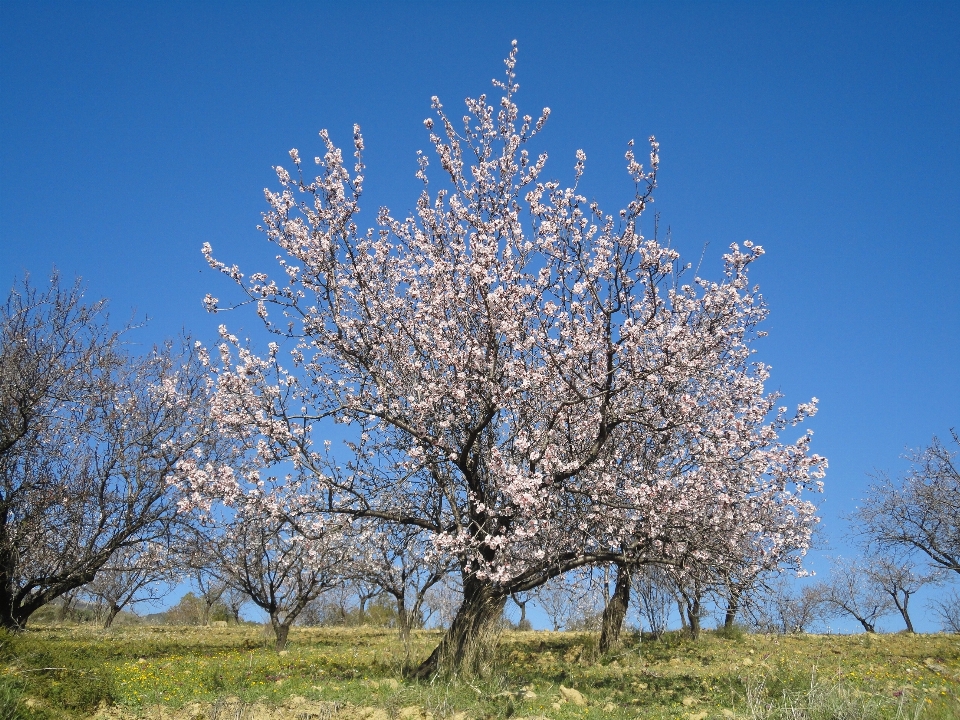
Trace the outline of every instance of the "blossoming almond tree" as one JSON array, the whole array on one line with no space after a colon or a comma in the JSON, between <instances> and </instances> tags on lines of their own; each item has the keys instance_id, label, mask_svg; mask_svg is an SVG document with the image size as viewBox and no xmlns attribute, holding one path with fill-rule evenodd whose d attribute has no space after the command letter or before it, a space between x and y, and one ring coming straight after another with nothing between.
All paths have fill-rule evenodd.
<instances>
[{"instance_id":1,"label":"blossoming almond tree","mask_svg":"<svg viewBox=\"0 0 960 720\"><path fill-rule=\"evenodd\" d=\"M423 529L431 535L435 552L457 560L464 600L446 635L419 673L474 671L482 662L485 634L496 624L507 598L575 568L630 556L682 554L691 534L707 521L696 509L707 501L718 517L738 503L759 510L751 525L770 538L806 532L794 519L810 511L796 503L781 514L788 527L761 527L767 502L792 502L786 488L802 488L822 472L822 460L808 452L809 435L785 447L776 438L787 417L762 390L767 368L750 362L750 341L766 311L746 272L763 251L747 243L726 253L721 280L685 279L677 251L641 234L640 221L655 188L659 146L651 137L649 169L641 167L630 143L625 157L635 196L618 214L608 215L578 190L587 159L578 151L572 188L543 178L547 154L531 155L528 147L545 125L548 109L537 120L517 110L514 45L496 109L484 95L469 100L460 130L434 97L438 121L424 121L441 169L440 183L430 184L428 155L418 155L422 191L411 216L398 218L381 208L375 228L360 231L363 137L355 127L353 170L324 130L318 177L307 179L297 150L290 151L294 172L277 167L281 190L267 193L264 233L279 249L280 280L259 272L247 277L203 248L210 264L234 280L279 342L260 357L223 329L216 418L235 435L256 432L258 454L294 463L297 474L312 477L326 511ZM356 430L344 453L318 443L327 420ZM702 561L725 546L721 538L696 549ZM220 301L208 295L208 309L221 310ZM801 405L798 420L814 408Z\"/></svg>"},{"instance_id":2,"label":"blossoming almond tree","mask_svg":"<svg viewBox=\"0 0 960 720\"><path fill-rule=\"evenodd\" d=\"M363 541L358 543L353 554L353 564L358 579L363 583L368 583L390 596L396 604L398 630L408 656L410 647L410 631L422 621L422 610L429 591L452 570L450 557L438 557L432 552L426 532L414 526L396 525L374 522L368 532L362 533Z\"/></svg>"},{"instance_id":3,"label":"blossoming almond tree","mask_svg":"<svg viewBox=\"0 0 960 720\"><path fill-rule=\"evenodd\" d=\"M203 513L194 520L195 542L217 561L218 570L226 584L241 592L268 615L275 635L276 651L284 651L291 626L304 609L320 595L345 581L350 533L343 526L345 519L324 523L277 505L274 498L259 494L254 490L234 499L228 508L219 507L219 512Z\"/></svg>"},{"instance_id":4,"label":"blossoming almond tree","mask_svg":"<svg viewBox=\"0 0 960 720\"><path fill-rule=\"evenodd\" d=\"M165 542L147 542L136 545L121 548L98 571L92 582L85 586L86 593L102 605L104 610L103 625L105 629L109 628L121 611L140 603L157 601L163 594L163 585L175 582L175 572L168 564L169 548Z\"/></svg>"}]
</instances>

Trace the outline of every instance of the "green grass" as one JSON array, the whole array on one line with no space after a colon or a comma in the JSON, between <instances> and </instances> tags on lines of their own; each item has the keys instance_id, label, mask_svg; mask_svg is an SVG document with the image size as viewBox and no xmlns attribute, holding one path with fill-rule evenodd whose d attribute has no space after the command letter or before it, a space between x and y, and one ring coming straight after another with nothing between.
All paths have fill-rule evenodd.
<instances>
[{"instance_id":1,"label":"green grass","mask_svg":"<svg viewBox=\"0 0 960 720\"><path fill-rule=\"evenodd\" d=\"M324 719L338 711L344 720L367 720L446 718L485 720L541 716L555 720L749 718L753 720L890 720L960 718L960 635L782 636L707 633L696 642L671 633L656 641L630 636L619 653L601 658L596 651L596 637L589 633L509 632L502 635L494 664L484 678L418 683L404 679L404 669L426 656L439 640L438 632L415 632L409 658L391 630L294 628L288 651L280 655L270 649L271 639L259 626L220 628L123 627L108 631L87 627L49 626L0 637L0 720L160 717L194 719L271 717L270 708L285 707L276 717ZM560 685L578 690L586 699L585 707L561 700Z\"/></svg>"}]
</instances>

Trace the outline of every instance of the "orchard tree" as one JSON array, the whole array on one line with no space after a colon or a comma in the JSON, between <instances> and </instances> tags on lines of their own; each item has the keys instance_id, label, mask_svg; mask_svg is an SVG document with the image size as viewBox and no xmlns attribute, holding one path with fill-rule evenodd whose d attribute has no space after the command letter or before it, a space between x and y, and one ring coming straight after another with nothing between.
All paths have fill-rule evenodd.
<instances>
[{"instance_id":1,"label":"orchard tree","mask_svg":"<svg viewBox=\"0 0 960 720\"><path fill-rule=\"evenodd\" d=\"M817 586L823 604L837 616L849 615L859 622L867 633L875 633L878 620L894 611L895 606L891 597L871 576L871 568L864 560L836 558L833 563L830 580Z\"/></svg>"},{"instance_id":2,"label":"orchard tree","mask_svg":"<svg viewBox=\"0 0 960 720\"><path fill-rule=\"evenodd\" d=\"M165 345L140 358L129 355L121 343L121 334L110 329L103 301L86 304L79 284L64 288L55 274L46 288L37 288L27 278L15 286L0 309L0 627L21 630L34 610L90 582L110 560L165 537L178 509L169 484L177 479L182 461L213 456L218 440L211 433L207 375L192 346Z\"/></svg>"},{"instance_id":3,"label":"orchard tree","mask_svg":"<svg viewBox=\"0 0 960 720\"><path fill-rule=\"evenodd\" d=\"M225 503L220 504L194 497L189 501L194 513L195 540L215 559L220 580L247 597L268 615L275 637L275 649L280 652L286 646L290 629L300 614L323 593L343 583L348 573L345 569L349 545L348 520L336 517L327 520L303 511L300 496L286 494L277 488L274 478L262 479L251 470L248 479L235 481ZM192 483L213 468L193 468Z\"/></svg>"},{"instance_id":4,"label":"orchard tree","mask_svg":"<svg viewBox=\"0 0 960 720\"><path fill-rule=\"evenodd\" d=\"M823 620L827 610L836 612L836 605L826 602L829 595L825 590L825 584L796 586L782 577L776 577L769 582L760 582L752 586L747 594L741 597L743 612L748 625L757 632L787 634L804 632L812 625Z\"/></svg>"},{"instance_id":5,"label":"orchard tree","mask_svg":"<svg viewBox=\"0 0 960 720\"><path fill-rule=\"evenodd\" d=\"M579 602L583 595L583 587L576 581L582 578L569 578L565 576L557 576L536 588L535 595L535 601L550 620L553 632L565 629L576 615L581 603Z\"/></svg>"},{"instance_id":6,"label":"orchard tree","mask_svg":"<svg viewBox=\"0 0 960 720\"><path fill-rule=\"evenodd\" d=\"M631 585L637 597L637 614L646 622L651 634L656 638L661 637L667 630L673 598L673 594L670 588L671 582L670 577L662 567L652 564L638 567L631 575Z\"/></svg>"},{"instance_id":7,"label":"orchard tree","mask_svg":"<svg viewBox=\"0 0 960 720\"><path fill-rule=\"evenodd\" d=\"M481 670L488 634L496 629L507 599L575 569L637 556L682 556L705 513L693 511L707 501L719 529L724 514L750 516L747 524L774 544L786 535L802 543L814 510L800 495L822 475L823 459L809 453L809 433L785 445L776 438L790 417L762 387L769 371L751 360L751 342L766 311L746 272L763 251L749 242L729 248L718 281L688 275L675 250L641 233L641 215L651 201L659 162L657 143L651 138L649 168L641 167L629 142L625 157L634 197L620 212L608 215L579 189L587 158L578 150L571 188L543 178L547 155L530 151L550 112L535 119L517 110L514 46L496 108L483 96L469 100L460 130L435 97L436 120L424 121L441 170L439 183L430 184L428 155L418 155L422 191L410 216L396 217L383 207L369 231L360 230L360 204L364 175L362 135L355 127L353 169L324 130L318 177L307 179L298 151L292 150L293 173L278 166L279 192L267 191L263 230L279 250L279 278L258 271L248 277L203 249L210 264L234 280L277 340L262 357L223 328L215 417L226 434L257 434L257 453L289 462L317 485L316 501L329 513L421 529L430 535L435 551L457 563L464 599L446 634L418 674ZM354 432L342 451L319 444L332 421ZM695 549L700 562L728 549L719 535ZM814 411L808 403L799 407L797 421ZM208 295L210 311L228 308Z\"/></svg>"},{"instance_id":8,"label":"orchard tree","mask_svg":"<svg viewBox=\"0 0 960 720\"><path fill-rule=\"evenodd\" d=\"M462 587L459 582L459 575L446 575L440 582L433 586L426 596L424 603L424 626L428 627L432 621L433 626L443 629L450 628L463 599Z\"/></svg>"},{"instance_id":9,"label":"orchard tree","mask_svg":"<svg viewBox=\"0 0 960 720\"><path fill-rule=\"evenodd\" d=\"M226 586L220 600L228 610L231 619L238 625L242 622L241 613L242 608L249 602L250 598L243 591L233 587Z\"/></svg>"},{"instance_id":10,"label":"orchard tree","mask_svg":"<svg viewBox=\"0 0 960 720\"><path fill-rule=\"evenodd\" d=\"M510 598L519 610L520 614L517 623L517 629L522 631L531 630L532 626L527 616L527 605L534 597L528 592L522 593L512 593Z\"/></svg>"},{"instance_id":11,"label":"orchard tree","mask_svg":"<svg viewBox=\"0 0 960 720\"><path fill-rule=\"evenodd\" d=\"M181 580L189 580L196 589L195 597L199 598L203 608L200 624L209 625L212 610L221 600L228 587L218 567L218 558L206 541L202 534L196 532L196 528L191 526L189 513L185 513L181 518L178 528L175 551L172 561L179 570Z\"/></svg>"},{"instance_id":12,"label":"orchard tree","mask_svg":"<svg viewBox=\"0 0 960 720\"><path fill-rule=\"evenodd\" d=\"M935 436L929 446L911 456L912 466L905 476L898 482L882 474L854 515L865 539L876 546L923 553L936 568L960 573L960 471L955 463L956 454ZM954 445L960 446L960 439L955 431L950 431Z\"/></svg>"},{"instance_id":13,"label":"orchard tree","mask_svg":"<svg viewBox=\"0 0 960 720\"><path fill-rule=\"evenodd\" d=\"M168 549L164 543L152 541L120 548L97 573L92 582L85 586L86 593L104 606L103 626L109 629L119 613L139 603L156 601L163 596L163 583L174 579L174 573L167 563Z\"/></svg>"},{"instance_id":14,"label":"orchard tree","mask_svg":"<svg viewBox=\"0 0 960 720\"><path fill-rule=\"evenodd\" d=\"M930 608L940 621L942 630L945 632L960 633L960 594L955 589L953 592L940 598L930 601Z\"/></svg>"},{"instance_id":15,"label":"orchard tree","mask_svg":"<svg viewBox=\"0 0 960 720\"><path fill-rule=\"evenodd\" d=\"M883 555L877 554L865 558L864 571L869 579L878 588L888 596L904 621L908 633L915 633L909 611L909 602L912 596L925 586L938 584L944 580L944 572L939 569L921 571L909 557L887 554Z\"/></svg>"},{"instance_id":16,"label":"orchard tree","mask_svg":"<svg viewBox=\"0 0 960 720\"><path fill-rule=\"evenodd\" d=\"M361 535L362 539L353 560L354 571L359 579L372 586L367 598L371 600L373 588L390 596L396 604L398 631L409 655L410 631L420 623L424 603L428 592L452 570L452 564L449 558L436 558L432 552L432 545L423 530L412 526L394 526L381 523L370 523L373 527Z\"/></svg>"}]
</instances>

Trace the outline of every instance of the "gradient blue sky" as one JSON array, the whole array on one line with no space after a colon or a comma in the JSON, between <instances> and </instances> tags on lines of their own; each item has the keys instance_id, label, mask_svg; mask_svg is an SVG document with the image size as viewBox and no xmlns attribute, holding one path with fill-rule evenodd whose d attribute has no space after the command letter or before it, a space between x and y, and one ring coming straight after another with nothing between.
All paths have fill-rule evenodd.
<instances>
[{"instance_id":1,"label":"gradient blue sky","mask_svg":"<svg viewBox=\"0 0 960 720\"><path fill-rule=\"evenodd\" d=\"M210 343L217 323L200 306L203 294L229 295L228 287L203 262L199 246L209 240L222 259L260 270L273 253L255 227L264 208L262 188L276 185L271 165L289 163L287 149L296 146L306 158L320 153L319 128L329 128L335 141L348 145L353 122L361 123L367 143L367 210L386 203L399 213L412 207L418 190L414 152L428 147L422 124L435 93L456 117L462 97L488 91L513 38L519 39L519 103L533 115L546 104L554 110L542 140L551 155L550 174L568 180L577 147L588 153L585 191L612 211L630 190L622 159L627 140L658 136L663 167L655 206L680 249L696 259L707 242L704 274L716 274L719 255L730 242L751 239L768 251L753 273L772 310L758 356L774 367L770 388L783 390L790 405L818 396L814 449L831 460L822 507L825 546L809 564L823 572L827 553L845 553L844 521L875 470L902 471L901 455L960 422L960 3L401 3L311 4L14 2L0 2L0 283L7 285L28 270L39 281L56 265L65 276L81 275L94 295L109 297L118 323L135 312L151 321L136 337L146 345L185 330ZM255 326L252 313L226 317L232 329Z\"/></svg>"}]
</instances>

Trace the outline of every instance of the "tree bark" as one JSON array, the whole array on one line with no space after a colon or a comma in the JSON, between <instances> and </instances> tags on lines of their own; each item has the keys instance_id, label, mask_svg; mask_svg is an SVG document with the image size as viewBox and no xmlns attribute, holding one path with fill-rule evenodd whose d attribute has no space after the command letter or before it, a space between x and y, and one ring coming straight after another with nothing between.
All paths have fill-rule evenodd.
<instances>
[{"instance_id":1,"label":"tree bark","mask_svg":"<svg viewBox=\"0 0 960 720\"><path fill-rule=\"evenodd\" d=\"M526 605L530 600L521 601L523 602L518 601L515 596L513 599L520 609L520 617L518 623L518 628L520 631L530 629L527 627L526 610Z\"/></svg>"},{"instance_id":2,"label":"tree bark","mask_svg":"<svg viewBox=\"0 0 960 720\"><path fill-rule=\"evenodd\" d=\"M691 638L695 640L699 638L701 631L700 615L701 615L700 599L697 596L688 607L688 614L689 628Z\"/></svg>"},{"instance_id":3,"label":"tree bark","mask_svg":"<svg viewBox=\"0 0 960 720\"><path fill-rule=\"evenodd\" d=\"M119 613L121 609L120 605L115 604L111 604L107 612L104 622L103 629L109 629L116 617Z\"/></svg>"},{"instance_id":4,"label":"tree bark","mask_svg":"<svg viewBox=\"0 0 960 720\"><path fill-rule=\"evenodd\" d=\"M740 607L740 593L731 593L730 597L729 597L725 614L723 626L724 630L731 630L735 623L736 617Z\"/></svg>"},{"instance_id":5,"label":"tree bark","mask_svg":"<svg viewBox=\"0 0 960 720\"><path fill-rule=\"evenodd\" d=\"M409 656L410 645L409 647L412 621L412 614L407 611L404 595L399 595L395 598L397 603L398 626L400 638L404 645L406 655Z\"/></svg>"},{"instance_id":6,"label":"tree bark","mask_svg":"<svg viewBox=\"0 0 960 720\"><path fill-rule=\"evenodd\" d=\"M908 610L909 595L906 595L902 604L902 606L895 596L895 603L902 616L905 623L907 632L913 634L915 632Z\"/></svg>"},{"instance_id":7,"label":"tree bark","mask_svg":"<svg viewBox=\"0 0 960 720\"><path fill-rule=\"evenodd\" d=\"M68 619L72 611L77 598L77 592L70 592L62 596L62 602L57 613L57 620L63 622Z\"/></svg>"},{"instance_id":8,"label":"tree bark","mask_svg":"<svg viewBox=\"0 0 960 720\"><path fill-rule=\"evenodd\" d=\"M689 623L688 623L686 610L683 602L677 597L676 603L681 623L681 630L685 632L689 631Z\"/></svg>"},{"instance_id":9,"label":"tree bark","mask_svg":"<svg viewBox=\"0 0 960 720\"><path fill-rule=\"evenodd\" d=\"M631 574L626 565L618 564L616 581L614 590L603 611L599 644L600 653L607 653L619 646L622 629L629 604L631 588Z\"/></svg>"},{"instance_id":10,"label":"tree bark","mask_svg":"<svg viewBox=\"0 0 960 720\"><path fill-rule=\"evenodd\" d=\"M202 611L201 625L208 627L210 624L210 618L212 609L212 605L216 602L215 600L211 602L207 596L202 597L203 604Z\"/></svg>"},{"instance_id":11,"label":"tree bark","mask_svg":"<svg viewBox=\"0 0 960 720\"><path fill-rule=\"evenodd\" d=\"M500 619L508 596L487 584L472 580L464 581L463 601L448 630L437 647L415 672L415 678L423 679L438 675L460 676L483 675L487 667L494 645Z\"/></svg>"},{"instance_id":12,"label":"tree bark","mask_svg":"<svg viewBox=\"0 0 960 720\"><path fill-rule=\"evenodd\" d=\"M271 624L275 633L276 640L275 649L278 652L283 651L287 644L290 627L290 623L281 623L277 617L271 617Z\"/></svg>"}]
</instances>

